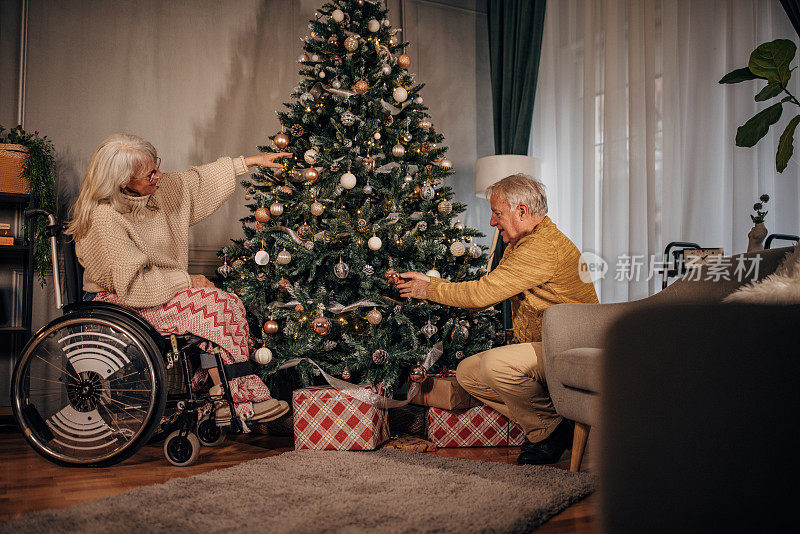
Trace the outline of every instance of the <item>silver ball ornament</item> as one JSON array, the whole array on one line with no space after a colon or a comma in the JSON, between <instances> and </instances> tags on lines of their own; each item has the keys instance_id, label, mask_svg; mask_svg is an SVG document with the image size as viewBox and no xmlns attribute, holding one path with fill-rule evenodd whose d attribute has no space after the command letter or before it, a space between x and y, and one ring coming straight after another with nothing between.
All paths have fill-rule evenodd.
<instances>
[{"instance_id":1,"label":"silver ball ornament","mask_svg":"<svg viewBox=\"0 0 800 534\"><path fill-rule=\"evenodd\" d=\"M400 103L404 102L408 96L407 90L403 87L396 87L393 91L393 96L394 100Z\"/></svg>"},{"instance_id":2,"label":"silver ball ornament","mask_svg":"<svg viewBox=\"0 0 800 534\"><path fill-rule=\"evenodd\" d=\"M225 262L219 267L218 267L217 271L223 278L227 278L233 271L234 269L227 263L226 259Z\"/></svg>"},{"instance_id":3,"label":"silver ball ornament","mask_svg":"<svg viewBox=\"0 0 800 534\"><path fill-rule=\"evenodd\" d=\"M369 31L373 33L379 32L380 28L380 22L375 19L372 19L368 21L367 26Z\"/></svg>"},{"instance_id":4,"label":"silver ball ornament","mask_svg":"<svg viewBox=\"0 0 800 534\"><path fill-rule=\"evenodd\" d=\"M371 185L370 184L366 184L363 188L363 192L368 195L370 195L373 193L373 189Z\"/></svg>"},{"instance_id":5,"label":"silver ball ornament","mask_svg":"<svg viewBox=\"0 0 800 534\"><path fill-rule=\"evenodd\" d=\"M385 64L381 67L381 71L383 75L390 75L392 71L391 66L387 64Z\"/></svg>"},{"instance_id":6,"label":"silver ball ornament","mask_svg":"<svg viewBox=\"0 0 800 534\"><path fill-rule=\"evenodd\" d=\"M481 248L477 245L472 245L469 249L469 255L473 258L477 259L481 256L482 252Z\"/></svg>"},{"instance_id":7,"label":"silver ball ornament","mask_svg":"<svg viewBox=\"0 0 800 534\"><path fill-rule=\"evenodd\" d=\"M430 200L434 198L435 196L435 190L431 185L427 184L421 189L421 196L423 199Z\"/></svg>"},{"instance_id":8,"label":"silver ball ornament","mask_svg":"<svg viewBox=\"0 0 800 534\"><path fill-rule=\"evenodd\" d=\"M439 162L439 166L444 169L452 169L452 163L449 159L445 158L444 158Z\"/></svg>"},{"instance_id":9,"label":"silver ball ornament","mask_svg":"<svg viewBox=\"0 0 800 534\"><path fill-rule=\"evenodd\" d=\"M453 226L455 229L459 230L463 230L465 227L464 223L461 221L456 221Z\"/></svg>"}]
</instances>

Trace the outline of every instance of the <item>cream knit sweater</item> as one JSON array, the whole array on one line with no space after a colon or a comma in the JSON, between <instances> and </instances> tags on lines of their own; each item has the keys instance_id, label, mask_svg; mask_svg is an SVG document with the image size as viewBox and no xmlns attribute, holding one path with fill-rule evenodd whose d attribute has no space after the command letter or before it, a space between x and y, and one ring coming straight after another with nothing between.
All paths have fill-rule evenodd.
<instances>
[{"instance_id":1,"label":"cream knit sweater","mask_svg":"<svg viewBox=\"0 0 800 534\"><path fill-rule=\"evenodd\" d=\"M222 157L215 162L180 172L164 174L157 191L151 195L139 197L124 195L127 212L118 212L107 203L99 204L91 213L91 225L87 234L76 242L76 256L84 268L83 289L88 292L106 291L116 294L123 303L134 308L142 308L161 305L178 293L191 287L188 270L188 228L215 212L235 191L236 177L248 171L243 158Z\"/></svg>"}]
</instances>

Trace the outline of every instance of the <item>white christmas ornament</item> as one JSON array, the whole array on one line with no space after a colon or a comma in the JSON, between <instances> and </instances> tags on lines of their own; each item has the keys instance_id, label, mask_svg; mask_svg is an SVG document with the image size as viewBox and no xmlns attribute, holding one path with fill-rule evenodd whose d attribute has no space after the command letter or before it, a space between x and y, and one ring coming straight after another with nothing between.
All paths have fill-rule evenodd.
<instances>
[{"instance_id":1,"label":"white christmas ornament","mask_svg":"<svg viewBox=\"0 0 800 534\"><path fill-rule=\"evenodd\" d=\"M317 54L313 54L310 56L310 60L313 62L318 62L320 58L319 57Z\"/></svg>"},{"instance_id":2,"label":"white christmas ornament","mask_svg":"<svg viewBox=\"0 0 800 534\"><path fill-rule=\"evenodd\" d=\"M450 247L450 251L453 256L458 257L462 256L465 252L465 246L462 242L458 241L452 243Z\"/></svg>"},{"instance_id":3,"label":"white christmas ornament","mask_svg":"<svg viewBox=\"0 0 800 534\"><path fill-rule=\"evenodd\" d=\"M288 264L291 260L291 254L285 249L278 253L276 261L280 264L284 265Z\"/></svg>"},{"instance_id":4,"label":"white christmas ornament","mask_svg":"<svg viewBox=\"0 0 800 534\"><path fill-rule=\"evenodd\" d=\"M473 258L478 258L480 257L482 252L480 247L477 245L472 245L469 249L469 255Z\"/></svg>"},{"instance_id":5,"label":"white christmas ornament","mask_svg":"<svg viewBox=\"0 0 800 534\"><path fill-rule=\"evenodd\" d=\"M438 328L429 321L421 328L421 332L429 339L438 332Z\"/></svg>"},{"instance_id":6,"label":"white christmas ornament","mask_svg":"<svg viewBox=\"0 0 800 534\"><path fill-rule=\"evenodd\" d=\"M452 167L452 163L449 159L445 158L443 158L439 163L439 167L446 169L451 169Z\"/></svg>"},{"instance_id":7,"label":"white christmas ornament","mask_svg":"<svg viewBox=\"0 0 800 534\"><path fill-rule=\"evenodd\" d=\"M408 95L407 90L403 87L398 87L393 90L393 97L398 103L402 103L407 99Z\"/></svg>"},{"instance_id":8,"label":"white christmas ornament","mask_svg":"<svg viewBox=\"0 0 800 534\"><path fill-rule=\"evenodd\" d=\"M464 227L464 223L460 221L456 221L453 226L455 229L459 230L463 230L465 226Z\"/></svg>"},{"instance_id":9,"label":"white christmas ornament","mask_svg":"<svg viewBox=\"0 0 800 534\"><path fill-rule=\"evenodd\" d=\"M255 253L254 259L258 265L265 265L269 262L270 256L265 250L262 249Z\"/></svg>"},{"instance_id":10,"label":"white christmas ornament","mask_svg":"<svg viewBox=\"0 0 800 534\"><path fill-rule=\"evenodd\" d=\"M305 162L311 165L315 163L318 156L318 152L314 149L308 149L304 154L304 158Z\"/></svg>"},{"instance_id":11,"label":"white christmas ornament","mask_svg":"<svg viewBox=\"0 0 800 534\"><path fill-rule=\"evenodd\" d=\"M340 184L346 189L352 189L356 184L356 179L355 175L349 172L345 172L340 179Z\"/></svg>"},{"instance_id":12,"label":"white christmas ornament","mask_svg":"<svg viewBox=\"0 0 800 534\"><path fill-rule=\"evenodd\" d=\"M225 259L225 262L219 267L218 267L217 271L223 278L227 278L233 271L233 268L227 263L227 259Z\"/></svg>"},{"instance_id":13,"label":"white christmas ornament","mask_svg":"<svg viewBox=\"0 0 800 534\"><path fill-rule=\"evenodd\" d=\"M368 241L368 246L371 250L375 251L379 250L382 246L382 242L380 238L376 236L372 236Z\"/></svg>"},{"instance_id":14,"label":"white christmas ornament","mask_svg":"<svg viewBox=\"0 0 800 534\"><path fill-rule=\"evenodd\" d=\"M390 22L388 18L387 19L383 19L382 23L384 27L388 27L390 26Z\"/></svg>"},{"instance_id":15,"label":"white christmas ornament","mask_svg":"<svg viewBox=\"0 0 800 534\"><path fill-rule=\"evenodd\" d=\"M344 20L345 16L343 12L339 9L337 9L332 12L331 16L334 21L338 23L340 23Z\"/></svg>"},{"instance_id":16,"label":"white christmas ornament","mask_svg":"<svg viewBox=\"0 0 800 534\"><path fill-rule=\"evenodd\" d=\"M366 184L363 188L363 192L368 195L370 195L373 193L373 189L371 185L370 184Z\"/></svg>"},{"instance_id":17,"label":"white christmas ornament","mask_svg":"<svg viewBox=\"0 0 800 534\"><path fill-rule=\"evenodd\" d=\"M277 217L283 214L284 210L284 206L282 203L274 202L270 207L270 212L272 215Z\"/></svg>"},{"instance_id":18,"label":"white christmas ornament","mask_svg":"<svg viewBox=\"0 0 800 534\"><path fill-rule=\"evenodd\" d=\"M428 271L427 270L426 275L432 277L441 278L441 275L439 271L435 269L432 269Z\"/></svg>"},{"instance_id":19,"label":"white christmas ornament","mask_svg":"<svg viewBox=\"0 0 800 534\"><path fill-rule=\"evenodd\" d=\"M380 22L375 19L371 19L368 23L368 29L370 32L375 33L379 31L380 29Z\"/></svg>"},{"instance_id":20,"label":"white christmas ornament","mask_svg":"<svg viewBox=\"0 0 800 534\"><path fill-rule=\"evenodd\" d=\"M382 74L387 75L391 74L391 70L392 72L390 65L386 64L384 64L381 68L381 70Z\"/></svg>"},{"instance_id":21,"label":"white christmas ornament","mask_svg":"<svg viewBox=\"0 0 800 534\"><path fill-rule=\"evenodd\" d=\"M413 101L414 103L418 104L422 104L423 102L423 98L420 96L416 96Z\"/></svg>"},{"instance_id":22,"label":"white christmas ornament","mask_svg":"<svg viewBox=\"0 0 800 534\"><path fill-rule=\"evenodd\" d=\"M272 360L273 356L272 351L268 348L264 346L255 351L254 360L261 365L265 365L269 364Z\"/></svg>"}]
</instances>

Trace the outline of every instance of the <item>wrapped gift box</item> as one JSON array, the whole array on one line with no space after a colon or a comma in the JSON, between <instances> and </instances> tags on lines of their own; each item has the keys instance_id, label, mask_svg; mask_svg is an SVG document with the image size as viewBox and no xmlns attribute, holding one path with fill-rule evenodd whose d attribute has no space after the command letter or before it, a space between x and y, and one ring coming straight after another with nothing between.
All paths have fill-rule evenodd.
<instances>
[{"instance_id":1,"label":"wrapped gift box","mask_svg":"<svg viewBox=\"0 0 800 534\"><path fill-rule=\"evenodd\" d=\"M465 410L472 407L479 406L481 403L460 386L454 376L429 376L421 385L420 391L412 398L411 403L419 405L439 408L447 410Z\"/></svg>"},{"instance_id":2,"label":"wrapped gift box","mask_svg":"<svg viewBox=\"0 0 800 534\"><path fill-rule=\"evenodd\" d=\"M428 409L427 424L427 435L429 440L440 447L518 446L526 440L522 428L508 419L503 415L488 406L482 405L462 411L454 412L432 407Z\"/></svg>"},{"instance_id":3,"label":"wrapped gift box","mask_svg":"<svg viewBox=\"0 0 800 534\"><path fill-rule=\"evenodd\" d=\"M370 450L376 448L389 438L386 409L381 409L356 399L330 386L320 386L300 389L293 392L293 400L295 450L305 449L328 450ZM366 390L371 390L369 385L361 385Z\"/></svg>"}]
</instances>

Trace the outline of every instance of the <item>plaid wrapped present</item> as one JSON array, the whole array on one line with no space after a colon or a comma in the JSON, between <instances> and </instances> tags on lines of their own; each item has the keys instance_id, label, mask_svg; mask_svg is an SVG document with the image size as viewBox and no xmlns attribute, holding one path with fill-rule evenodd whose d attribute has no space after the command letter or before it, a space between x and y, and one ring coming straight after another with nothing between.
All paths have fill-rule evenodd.
<instances>
[{"instance_id":1,"label":"plaid wrapped present","mask_svg":"<svg viewBox=\"0 0 800 534\"><path fill-rule=\"evenodd\" d=\"M428 408L427 425L427 433L428 439L440 447L518 446L525 441L524 432L520 426L510 421L503 415L488 406L483 405L463 411L453 412L434 407Z\"/></svg>"},{"instance_id":2,"label":"plaid wrapped present","mask_svg":"<svg viewBox=\"0 0 800 534\"><path fill-rule=\"evenodd\" d=\"M356 399L330 386L319 386L300 389L293 392L293 400L295 450L305 449L328 450L370 450L376 448L389 438L386 409L381 409ZM363 389L370 390L370 386L362 384Z\"/></svg>"}]
</instances>

